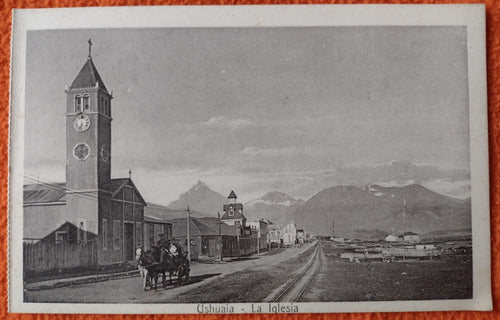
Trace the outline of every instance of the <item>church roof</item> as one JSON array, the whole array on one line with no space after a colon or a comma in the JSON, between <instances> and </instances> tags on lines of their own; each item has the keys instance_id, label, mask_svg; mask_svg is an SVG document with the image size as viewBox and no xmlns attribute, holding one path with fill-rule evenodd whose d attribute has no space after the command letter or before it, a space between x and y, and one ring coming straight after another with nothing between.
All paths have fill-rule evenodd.
<instances>
[{"instance_id":1,"label":"church roof","mask_svg":"<svg viewBox=\"0 0 500 320\"><path fill-rule=\"evenodd\" d=\"M37 204L44 203L65 202L66 198L65 196L67 189L65 183L55 183L51 184L45 183L39 183L35 184L28 184L23 186L23 204ZM137 196L139 197L140 201L147 205L144 199L133 182L130 178L118 178L116 179L111 179L110 184L104 189L106 189L113 193L113 196L117 194L125 185L129 185L133 187Z\"/></svg>"},{"instance_id":2,"label":"church roof","mask_svg":"<svg viewBox=\"0 0 500 320\"><path fill-rule=\"evenodd\" d=\"M230 199L232 198L234 199L238 198L237 197L233 190L232 189L228 197L226 198Z\"/></svg>"},{"instance_id":3,"label":"church roof","mask_svg":"<svg viewBox=\"0 0 500 320\"><path fill-rule=\"evenodd\" d=\"M125 185L129 185L132 186L136 194L139 198L142 203L143 203L145 207L147 204L143 197L142 196L133 182L131 178L114 178L116 179L111 179L111 183L109 187L109 192L110 190L113 194L113 198L120 190L122 190Z\"/></svg>"},{"instance_id":4,"label":"church roof","mask_svg":"<svg viewBox=\"0 0 500 320\"><path fill-rule=\"evenodd\" d=\"M89 57L70 87L70 89L93 88L97 85L95 84L98 83L99 88L103 89L107 94L108 92L103 81L100 76L91 58Z\"/></svg>"},{"instance_id":5,"label":"church roof","mask_svg":"<svg viewBox=\"0 0 500 320\"><path fill-rule=\"evenodd\" d=\"M23 204L43 203L65 202L66 187L64 183L57 183L51 184L39 183L37 184L29 184L23 186Z\"/></svg>"}]
</instances>

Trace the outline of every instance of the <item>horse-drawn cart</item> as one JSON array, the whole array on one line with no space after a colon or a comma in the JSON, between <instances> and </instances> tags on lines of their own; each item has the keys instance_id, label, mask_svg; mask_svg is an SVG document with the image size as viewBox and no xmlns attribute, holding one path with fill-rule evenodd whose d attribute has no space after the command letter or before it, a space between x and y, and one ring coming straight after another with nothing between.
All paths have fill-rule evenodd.
<instances>
[{"instance_id":1,"label":"horse-drawn cart","mask_svg":"<svg viewBox=\"0 0 500 320\"><path fill-rule=\"evenodd\" d=\"M177 256L172 255L165 247L162 246L158 247L154 247L146 252L142 249L138 249L137 254L138 266L143 282L143 287L145 291L147 288L156 289L159 277L161 276L164 289L167 285L166 275L168 272L169 278L169 284L173 285L172 277L175 276L177 286L180 286L189 280L190 268L190 263L186 256L181 253Z\"/></svg>"}]
</instances>

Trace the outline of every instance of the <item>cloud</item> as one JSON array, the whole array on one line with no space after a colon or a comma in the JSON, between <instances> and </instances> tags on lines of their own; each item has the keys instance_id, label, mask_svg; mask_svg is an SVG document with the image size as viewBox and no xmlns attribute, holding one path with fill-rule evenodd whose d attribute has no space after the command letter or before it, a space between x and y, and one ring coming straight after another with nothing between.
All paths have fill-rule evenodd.
<instances>
[{"instance_id":1,"label":"cloud","mask_svg":"<svg viewBox=\"0 0 500 320\"><path fill-rule=\"evenodd\" d=\"M434 179L427 181L423 182L422 185L436 192L447 195L452 197L464 199L471 197L471 180L454 181L447 179Z\"/></svg>"},{"instance_id":2,"label":"cloud","mask_svg":"<svg viewBox=\"0 0 500 320\"><path fill-rule=\"evenodd\" d=\"M204 126L212 128L226 128L236 130L234 129L239 129L249 127L255 124L254 123L254 122L248 119L241 118L237 119L230 119L223 116L218 116L210 118L207 122L202 122L201 125Z\"/></svg>"},{"instance_id":3,"label":"cloud","mask_svg":"<svg viewBox=\"0 0 500 320\"><path fill-rule=\"evenodd\" d=\"M246 156L264 156L268 157L273 156L293 155L296 154L303 153L303 151L297 148L287 148L265 149L260 149L253 147L245 147L240 153Z\"/></svg>"}]
</instances>

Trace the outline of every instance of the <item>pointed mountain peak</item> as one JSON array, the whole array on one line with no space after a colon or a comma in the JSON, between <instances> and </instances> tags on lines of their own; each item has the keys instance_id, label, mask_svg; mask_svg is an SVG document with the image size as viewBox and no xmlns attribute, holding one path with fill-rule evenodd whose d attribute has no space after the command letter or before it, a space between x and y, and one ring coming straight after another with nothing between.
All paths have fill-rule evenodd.
<instances>
[{"instance_id":1,"label":"pointed mountain peak","mask_svg":"<svg viewBox=\"0 0 500 320\"><path fill-rule=\"evenodd\" d=\"M261 199L262 200L272 203L284 203L288 202L292 203L296 200L285 193L278 191L273 191L265 194Z\"/></svg>"},{"instance_id":2,"label":"pointed mountain peak","mask_svg":"<svg viewBox=\"0 0 500 320\"><path fill-rule=\"evenodd\" d=\"M185 209L188 205L193 210L200 212L205 213L211 216L216 216L218 212L222 210L223 206L226 202L225 197L218 193L219 192L214 191L203 182L199 181L192 186L189 190L179 196L177 200L171 202L168 207L172 209Z\"/></svg>"},{"instance_id":3,"label":"pointed mountain peak","mask_svg":"<svg viewBox=\"0 0 500 320\"><path fill-rule=\"evenodd\" d=\"M209 189L209 188L205 183L200 180L189 190L196 190L205 189Z\"/></svg>"},{"instance_id":4,"label":"pointed mountain peak","mask_svg":"<svg viewBox=\"0 0 500 320\"><path fill-rule=\"evenodd\" d=\"M70 87L70 89L74 89L93 88L97 87L103 89L107 93L108 93L107 89L94 64L91 57L89 57Z\"/></svg>"}]
</instances>

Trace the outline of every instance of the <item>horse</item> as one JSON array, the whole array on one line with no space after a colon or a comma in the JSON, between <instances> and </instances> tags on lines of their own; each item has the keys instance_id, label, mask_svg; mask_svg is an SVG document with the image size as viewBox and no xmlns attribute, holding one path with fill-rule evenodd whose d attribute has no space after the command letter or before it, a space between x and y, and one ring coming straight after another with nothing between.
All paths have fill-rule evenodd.
<instances>
[{"instance_id":1,"label":"horse","mask_svg":"<svg viewBox=\"0 0 500 320\"><path fill-rule=\"evenodd\" d=\"M136 258L138 261L138 268L140 275L143 280L143 288L145 291L148 285L152 287L151 279L157 279L156 264L156 260L154 255L151 250L145 251L141 248L136 249ZM156 282L155 285L156 288Z\"/></svg>"},{"instance_id":2,"label":"horse","mask_svg":"<svg viewBox=\"0 0 500 320\"><path fill-rule=\"evenodd\" d=\"M136 249L136 254L137 266L140 276L144 279L146 275L147 270L145 267L145 251L140 247Z\"/></svg>"},{"instance_id":3,"label":"horse","mask_svg":"<svg viewBox=\"0 0 500 320\"><path fill-rule=\"evenodd\" d=\"M163 287L167 286L166 273L169 272L169 283L172 284L172 275L177 274L178 279L177 284L179 286L188 280L190 271L188 259L181 252L177 257L170 253L165 246L161 245L159 246L154 246L146 252L142 250L138 251L139 271L144 270L144 275L143 279L144 279L143 287L145 291L148 285L152 288L157 289L158 277L162 276Z\"/></svg>"}]
</instances>

